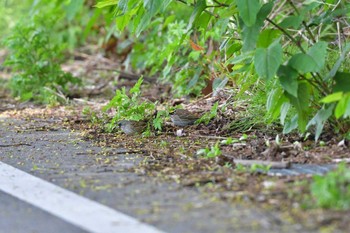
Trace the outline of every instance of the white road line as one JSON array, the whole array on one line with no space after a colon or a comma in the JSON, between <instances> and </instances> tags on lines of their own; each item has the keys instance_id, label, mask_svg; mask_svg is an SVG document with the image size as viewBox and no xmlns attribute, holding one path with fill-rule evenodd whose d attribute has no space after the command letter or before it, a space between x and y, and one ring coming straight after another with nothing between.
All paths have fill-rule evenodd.
<instances>
[{"instance_id":1,"label":"white road line","mask_svg":"<svg viewBox=\"0 0 350 233\"><path fill-rule=\"evenodd\" d=\"M24 172L4 163L0 162L0 190L20 199L52 214L68 222L92 233L161 233L161 231L149 225L142 223L135 219L113 209L83 197L36 177Z\"/></svg>"}]
</instances>

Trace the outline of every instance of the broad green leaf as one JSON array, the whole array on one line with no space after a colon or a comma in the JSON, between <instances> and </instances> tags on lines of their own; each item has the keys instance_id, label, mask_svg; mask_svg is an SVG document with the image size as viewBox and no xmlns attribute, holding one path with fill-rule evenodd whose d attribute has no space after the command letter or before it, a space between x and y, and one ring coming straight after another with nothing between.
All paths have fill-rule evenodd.
<instances>
[{"instance_id":1,"label":"broad green leaf","mask_svg":"<svg viewBox=\"0 0 350 233\"><path fill-rule=\"evenodd\" d=\"M267 100L266 107L271 117L271 120L273 120L277 118L280 115L281 111L281 106L289 100L284 96L282 91L279 89L273 89L269 94Z\"/></svg>"},{"instance_id":2,"label":"broad green leaf","mask_svg":"<svg viewBox=\"0 0 350 233\"><path fill-rule=\"evenodd\" d=\"M298 126L300 131L303 132L305 131L307 123L308 123L308 114L310 110L309 108L310 96L310 92L308 84L305 82L299 82L298 92L298 96L297 98L287 93L284 94L289 98L291 104L295 107L298 113Z\"/></svg>"},{"instance_id":3,"label":"broad green leaf","mask_svg":"<svg viewBox=\"0 0 350 233\"><path fill-rule=\"evenodd\" d=\"M327 96L320 100L322 101L319 102L327 103L336 102L334 101L339 101L343 96L343 92L335 92L337 93L333 93Z\"/></svg>"},{"instance_id":4,"label":"broad green leaf","mask_svg":"<svg viewBox=\"0 0 350 233\"><path fill-rule=\"evenodd\" d=\"M298 74L296 70L295 70L289 66L287 66L281 65L278 70L277 74L279 78L281 84L284 90L295 97L297 97L298 91L298 82L297 77L298 79Z\"/></svg>"},{"instance_id":5,"label":"broad green leaf","mask_svg":"<svg viewBox=\"0 0 350 233\"><path fill-rule=\"evenodd\" d=\"M264 25L264 22L267 16L268 16L272 9L274 5L274 3L275 2L271 1L267 3L262 6L259 11L257 15L256 24L257 25L261 27Z\"/></svg>"},{"instance_id":6,"label":"broad green leaf","mask_svg":"<svg viewBox=\"0 0 350 233\"><path fill-rule=\"evenodd\" d=\"M286 102L282 104L280 112L280 121L283 126L285 123L285 119L289 110L290 106L290 103L288 102Z\"/></svg>"},{"instance_id":7,"label":"broad green leaf","mask_svg":"<svg viewBox=\"0 0 350 233\"><path fill-rule=\"evenodd\" d=\"M281 27L285 29L291 28L298 29L299 29L300 24L301 24L303 19L302 16L298 15L299 16L291 16L287 17L284 19L283 20L279 25Z\"/></svg>"},{"instance_id":8,"label":"broad green leaf","mask_svg":"<svg viewBox=\"0 0 350 233\"><path fill-rule=\"evenodd\" d=\"M333 104L325 108L323 108L319 110L315 116L311 119L306 127L307 128L308 128L312 125L316 125L315 140L316 141L317 141L322 132L324 125L330 116L331 116L335 105Z\"/></svg>"},{"instance_id":9,"label":"broad green leaf","mask_svg":"<svg viewBox=\"0 0 350 233\"><path fill-rule=\"evenodd\" d=\"M95 7L100 8L104 8L104 7L117 5L119 0L105 0L98 2L95 6ZM71 0L74 1L76 0Z\"/></svg>"},{"instance_id":10,"label":"broad green leaf","mask_svg":"<svg viewBox=\"0 0 350 233\"><path fill-rule=\"evenodd\" d=\"M267 16L271 11L273 6L273 2L269 2L269 3L263 5L259 11L257 15L257 19L255 24L251 26L247 26L243 21L242 24L242 36L243 44L242 51L245 52L250 51L255 49L261 27L264 25L264 21Z\"/></svg>"},{"instance_id":11,"label":"broad green leaf","mask_svg":"<svg viewBox=\"0 0 350 233\"><path fill-rule=\"evenodd\" d=\"M261 48L266 48L271 44L278 38L280 37L281 33L279 30L271 29L266 29L259 33L258 41L257 42L257 46L258 48L263 47Z\"/></svg>"},{"instance_id":12,"label":"broad green leaf","mask_svg":"<svg viewBox=\"0 0 350 233\"><path fill-rule=\"evenodd\" d=\"M346 104L345 111L343 116L344 118L349 117L350 117L350 93L348 93L345 95L346 101L345 100Z\"/></svg>"},{"instance_id":13,"label":"broad green leaf","mask_svg":"<svg viewBox=\"0 0 350 233\"><path fill-rule=\"evenodd\" d=\"M290 133L290 132L298 127L298 114L296 114L291 120L285 123L283 131L283 134L287 134Z\"/></svg>"},{"instance_id":14,"label":"broad green leaf","mask_svg":"<svg viewBox=\"0 0 350 233\"><path fill-rule=\"evenodd\" d=\"M350 49L350 44L347 44L343 50L340 56L329 73L325 78L324 80L326 81L329 80L329 79L334 77L337 72L339 68L343 62Z\"/></svg>"},{"instance_id":15,"label":"broad green leaf","mask_svg":"<svg viewBox=\"0 0 350 233\"><path fill-rule=\"evenodd\" d=\"M349 109L350 105L350 94L346 94L348 95L343 95L343 98L340 99L336 106L334 114L337 119L344 115L350 111Z\"/></svg>"},{"instance_id":16,"label":"broad green leaf","mask_svg":"<svg viewBox=\"0 0 350 233\"><path fill-rule=\"evenodd\" d=\"M301 74L304 74L310 72L316 72L318 69L318 65L310 55L301 53L297 53L299 54L292 55L294 56L289 60L288 65L295 69L296 70Z\"/></svg>"},{"instance_id":17,"label":"broad green leaf","mask_svg":"<svg viewBox=\"0 0 350 233\"><path fill-rule=\"evenodd\" d=\"M203 12L194 23L195 27L201 28L206 30L208 27L208 25L210 21L211 17L211 15L205 12Z\"/></svg>"},{"instance_id":18,"label":"broad green leaf","mask_svg":"<svg viewBox=\"0 0 350 233\"><path fill-rule=\"evenodd\" d=\"M191 15L188 23L187 30L188 32L192 27L194 22L196 22L203 11L205 10L206 6L206 0L198 0L195 5L194 8L194 9Z\"/></svg>"},{"instance_id":19,"label":"broad green leaf","mask_svg":"<svg viewBox=\"0 0 350 233\"><path fill-rule=\"evenodd\" d=\"M336 82L333 88L333 92L350 92L350 73L341 72L337 72L334 78L335 82Z\"/></svg>"},{"instance_id":20,"label":"broad green leaf","mask_svg":"<svg viewBox=\"0 0 350 233\"><path fill-rule=\"evenodd\" d=\"M139 36L142 31L150 24L152 17L156 15L159 11L161 9L165 9L166 7L170 2L169 0L144 0L144 8L145 10L141 13L140 13L142 16L141 20L137 23L136 32L136 36Z\"/></svg>"},{"instance_id":21,"label":"broad green leaf","mask_svg":"<svg viewBox=\"0 0 350 233\"><path fill-rule=\"evenodd\" d=\"M256 25L249 27L245 25L243 27L242 33L243 45L242 50L243 52L247 52L255 49L259 34L260 28L260 26Z\"/></svg>"},{"instance_id":22,"label":"broad green leaf","mask_svg":"<svg viewBox=\"0 0 350 233\"><path fill-rule=\"evenodd\" d=\"M317 65L317 69L313 71L316 72L318 72L322 70L324 67L326 57L327 53L327 43L323 41L319 41L310 48L307 54L310 56Z\"/></svg>"},{"instance_id":23,"label":"broad green leaf","mask_svg":"<svg viewBox=\"0 0 350 233\"><path fill-rule=\"evenodd\" d=\"M244 22L246 26L250 27L254 25L256 21L257 15L259 11L261 6L259 0L237 0L237 5L240 16Z\"/></svg>"},{"instance_id":24,"label":"broad green leaf","mask_svg":"<svg viewBox=\"0 0 350 233\"><path fill-rule=\"evenodd\" d=\"M254 63L256 71L260 77L265 78L268 80L275 76L278 69L282 61L282 48L279 42L279 40L277 40L271 44L268 48L258 48L255 55L254 59Z\"/></svg>"},{"instance_id":25,"label":"broad green leaf","mask_svg":"<svg viewBox=\"0 0 350 233\"><path fill-rule=\"evenodd\" d=\"M123 31L124 29L129 23L132 17L133 16L129 13L127 13L123 15L117 17L115 21L116 21L116 26L119 31Z\"/></svg>"}]
</instances>

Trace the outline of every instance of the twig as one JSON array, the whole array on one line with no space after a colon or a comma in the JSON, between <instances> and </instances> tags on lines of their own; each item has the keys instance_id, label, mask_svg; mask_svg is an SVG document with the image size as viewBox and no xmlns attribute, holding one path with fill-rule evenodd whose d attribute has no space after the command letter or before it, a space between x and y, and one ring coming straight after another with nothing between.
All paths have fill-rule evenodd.
<instances>
[{"instance_id":1,"label":"twig","mask_svg":"<svg viewBox=\"0 0 350 233\"><path fill-rule=\"evenodd\" d=\"M270 166L270 168L282 169L289 168L291 164L290 162L284 162L272 161L254 160L247 160L235 159L232 155L226 154L221 155L232 160L234 164L239 164L245 166L251 166L255 164L265 166Z\"/></svg>"},{"instance_id":2,"label":"twig","mask_svg":"<svg viewBox=\"0 0 350 233\"><path fill-rule=\"evenodd\" d=\"M0 143L0 147L6 147L21 146L32 146L30 144L24 143L18 143L14 144L3 144L1 145Z\"/></svg>"}]
</instances>

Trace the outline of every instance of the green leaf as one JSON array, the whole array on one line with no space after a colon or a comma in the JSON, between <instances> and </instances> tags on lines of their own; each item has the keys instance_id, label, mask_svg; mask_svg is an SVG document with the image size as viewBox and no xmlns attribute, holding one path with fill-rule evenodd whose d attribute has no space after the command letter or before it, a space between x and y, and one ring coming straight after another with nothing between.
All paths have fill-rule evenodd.
<instances>
[{"instance_id":1,"label":"green leaf","mask_svg":"<svg viewBox=\"0 0 350 233\"><path fill-rule=\"evenodd\" d=\"M278 89L273 89L269 94L267 99L266 108L269 113L271 116L272 120L276 119L280 114L281 108L282 105L288 100L283 94L282 90Z\"/></svg>"},{"instance_id":2,"label":"green leaf","mask_svg":"<svg viewBox=\"0 0 350 233\"><path fill-rule=\"evenodd\" d=\"M98 2L95 6L95 7L100 8L104 8L104 7L117 5L119 0L105 0ZM71 0L74 1L76 0Z\"/></svg>"},{"instance_id":3,"label":"green leaf","mask_svg":"<svg viewBox=\"0 0 350 233\"><path fill-rule=\"evenodd\" d=\"M274 5L274 3L275 2L271 1L267 3L262 6L259 11L257 15L256 24L257 25L261 27L264 25L264 22L267 16L268 16L272 9Z\"/></svg>"},{"instance_id":4,"label":"green leaf","mask_svg":"<svg viewBox=\"0 0 350 233\"><path fill-rule=\"evenodd\" d=\"M144 0L144 8L146 9L147 13L151 15L152 18L161 8L162 8L166 7L169 3L171 1L167 0Z\"/></svg>"},{"instance_id":5,"label":"green leaf","mask_svg":"<svg viewBox=\"0 0 350 233\"><path fill-rule=\"evenodd\" d=\"M203 12L194 23L195 27L201 28L207 30L208 26L209 23L212 16L209 14L205 12Z\"/></svg>"},{"instance_id":6,"label":"green leaf","mask_svg":"<svg viewBox=\"0 0 350 233\"><path fill-rule=\"evenodd\" d=\"M254 25L256 21L258 12L259 12L261 6L259 0L237 0L237 5L240 16L244 22L246 26L250 27Z\"/></svg>"},{"instance_id":7,"label":"green leaf","mask_svg":"<svg viewBox=\"0 0 350 233\"><path fill-rule=\"evenodd\" d=\"M321 71L324 67L326 57L327 53L327 43L323 41L319 41L310 48L307 54L310 56L317 65L317 69L312 72L317 72Z\"/></svg>"},{"instance_id":8,"label":"green leaf","mask_svg":"<svg viewBox=\"0 0 350 233\"><path fill-rule=\"evenodd\" d=\"M206 6L206 0L198 0L195 5L194 8L194 9L191 15L188 23L187 30L188 31L192 28L193 24L197 21L202 12L205 10Z\"/></svg>"},{"instance_id":9,"label":"green leaf","mask_svg":"<svg viewBox=\"0 0 350 233\"><path fill-rule=\"evenodd\" d=\"M295 69L296 70L301 74L304 74L310 72L316 72L318 69L318 65L313 59L310 55L301 53L297 53L299 54L292 55L294 56L289 60L288 65Z\"/></svg>"},{"instance_id":10,"label":"green leaf","mask_svg":"<svg viewBox=\"0 0 350 233\"><path fill-rule=\"evenodd\" d=\"M282 33L278 30L272 29L266 29L259 33L258 41L257 42L257 46L258 48L263 47L261 48L266 48L276 40L281 34Z\"/></svg>"},{"instance_id":11,"label":"green leaf","mask_svg":"<svg viewBox=\"0 0 350 233\"><path fill-rule=\"evenodd\" d=\"M255 24L251 26L246 25L243 21L242 24L243 24L242 29L242 34L243 46L242 50L243 52L247 52L252 50L255 49L261 27L264 25L264 21L267 16L271 11L273 6L273 2L269 2L269 3L263 5L259 11L257 15L257 19Z\"/></svg>"},{"instance_id":12,"label":"green leaf","mask_svg":"<svg viewBox=\"0 0 350 233\"><path fill-rule=\"evenodd\" d=\"M325 103L329 103L333 102L338 101L343 97L343 92L335 92L337 93L333 93L327 96L320 100L322 101L319 102Z\"/></svg>"},{"instance_id":13,"label":"green leaf","mask_svg":"<svg viewBox=\"0 0 350 233\"><path fill-rule=\"evenodd\" d=\"M334 78L335 82L336 82L333 88L333 92L350 92L350 73L341 72L337 72Z\"/></svg>"},{"instance_id":14,"label":"green leaf","mask_svg":"<svg viewBox=\"0 0 350 233\"><path fill-rule=\"evenodd\" d=\"M343 117L344 118L349 117L350 115L350 93L347 93L345 96L346 99L345 102L346 103L345 110Z\"/></svg>"},{"instance_id":15,"label":"green leaf","mask_svg":"<svg viewBox=\"0 0 350 233\"><path fill-rule=\"evenodd\" d=\"M131 88L129 92L131 93L129 94L138 94L140 91L141 86L143 82L143 77L141 76L138 80L136 84Z\"/></svg>"},{"instance_id":16,"label":"green leaf","mask_svg":"<svg viewBox=\"0 0 350 233\"><path fill-rule=\"evenodd\" d=\"M243 52L247 52L252 50L256 47L256 43L258 39L260 28L260 26L256 25L249 27L245 25L243 27L242 33L243 45L242 50Z\"/></svg>"},{"instance_id":17,"label":"green leaf","mask_svg":"<svg viewBox=\"0 0 350 233\"><path fill-rule=\"evenodd\" d=\"M285 119L289 110L290 106L290 103L288 102L286 102L282 104L280 112L280 121L283 126L285 122Z\"/></svg>"},{"instance_id":18,"label":"green leaf","mask_svg":"<svg viewBox=\"0 0 350 233\"><path fill-rule=\"evenodd\" d=\"M277 74L279 78L281 84L284 90L295 97L297 97L298 91L298 82L297 77L298 79L298 74L296 70L295 70L289 66L287 66L281 65L278 70Z\"/></svg>"},{"instance_id":19,"label":"green leaf","mask_svg":"<svg viewBox=\"0 0 350 233\"><path fill-rule=\"evenodd\" d=\"M344 95L343 98L341 98L337 104L337 106L336 106L334 114L337 119L338 119L342 116L347 112L349 112L349 109L346 108L349 108L349 104L350 100L349 95L347 96Z\"/></svg>"},{"instance_id":20,"label":"green leaf","mask_svg":"<svg viewBox=\"0 0 350 233\"><path fill-rule=\"evenodd\" d=\"M129 0L119 0L118 4L118 8L124 13L126 13L126 12L128 9L128 4Z\"/></svg>"},{"instance_id":21,"label":"green leaf","mask_svg":"<svg viewBox=\"0 0 350 233\"><path fill-rule=\"evenodd\" d=\"M129 13L122 15L117 17L116 20L116 26L119 31L123 31L126 26L127 26L130 21L132 17L133 16Z\"/></svg>"},{"instance_id":22,"label":"green leaf","mask_svg":"<svg viewBox=\"0 0 350 233\"><path fill-rule=\"evenodd\" d=\"M290 121L286 122L285 126L284 124L283 134L287 134L290 133L290 132L298 127L298 114L296 114Z\"/></svg>"},{"instance_id":23,"label":"green leaf","mask_svg":"<svg viewBox=\"0 0 350 233\"><path fill-rule=\"evenodd\" d=\"M265 48L258 48L255 55L254 59L254 63L256 71L260 77L266 78L268 80L275 76L278 69L282 61L282 48L280 44L278 39L270 45L267 49Z\"/></svg>"},{"instance_id":24,"label":"green leaf","mask_svg":"<svg viewBox=\"0 0 350 233\"><path fill-rule=\"evenodd\" d=\"M287 93L284 94L287 96L291 103L296 109L298 113L298 126L300 131L303 132L305 131L307 123L308 123L309 108L310 96L310 92L308 84L305 82L299 82L299 85L297 98Z\"/></svg>"},{"instance_id":25,"label":"green leaf","mask_svg":"<svg viewBox=\"0 0 350 233\"><path fill-rule=\"evenodd\" d=\"M316 125L315 140L316 141L317 141L322 132L324 125L328 119L332 114L332 112L334 108L334 104L331 105L327 107L329 108L323 108L319 110L315 116L311 119L306 127L307 128L308 128L312 125Z\"/></svg>"},{"instance_id":26,"label":"green leaf","mask_svg":"<svg viewBox=\"0 0 350 233\"><path fill-rule=\"evenodd\" d=\"M303 19L302 16L298 15L300 16L290 16L285 18L279 25L281 27L285 29L291 28L298 29L299 29L300 24L301 24Z\"/></svg>"}]
</instances>

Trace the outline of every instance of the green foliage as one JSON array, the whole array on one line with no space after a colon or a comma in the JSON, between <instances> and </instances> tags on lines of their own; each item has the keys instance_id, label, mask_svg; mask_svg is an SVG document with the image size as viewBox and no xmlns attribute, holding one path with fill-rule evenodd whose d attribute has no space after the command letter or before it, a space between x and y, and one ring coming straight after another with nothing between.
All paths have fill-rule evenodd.
<instances>
[{"instance_id":1,"label":"green foliage","mask_svg":"<svg viewBox=\"0 0 350 233\"><path fill-rule=\"evenodd\" d=\"M206 148L198 150L196 154L199 155L203 156L207 158L214 158L222 154L219 143L218 141L215 145L210 147L211 148Z\"/></svg>"},{"instance_id":2,"label":"green foliage","mask_svg":"<svg viewBox=\"0 0 350 233\"><path fill-rule=\"evenodd\" d=\"M127 120L134 120L138 121L143 120L150 120L153 116L154 112L156 108L156 104L146 101L141 101L141 90L140 90L143 80L142 76L135 85L130 89L129 93L132 97L129 97L124 86L121 90L116 90L116 94L111 100L103 109L105 111L111 110L115 111L114 117L112 119L106 126L106 130L109 132L113 132L116 129L118 121L126 119ZM153 121L155 129L161 129L162 122L159 118L162 116L160 112Z\"/></svg>"},{"instance_id":3,"label":"green foliage","mask_svg":"<svg viewBox=\"0 0 350 233\"><path fill-rule=\"evenodd\" d=\"M341 163L337 169L329 173L324 176L314 176L313 181L311 185L311 193L316 202L317 206L325 208L337 209L341 209L345 210L350 208L350 169L346 167L346 163Z\"/></svg>"},{"instance_id":4,"label":"green foliage","mask_svg":"<svg viewBox=\"0 0 350 233\"><path fill-rule=\"evenodd\" d=\"M10 83L10 87L14 96L18 96L22 100L28 100L32 99L42 103L47 103L52 104L58 101L62 100L62 94L68 94L68 83L78 84L79 80L75 78L69 73L63 72L59 66L62 61L63 47L51 37L52 32L50 29L54 21L51 18L35 16L31 22L20 22L14 29L11 35L6 39L4 43L10 51L10 55L6 60L5 65L10 66L13 70L17 72L12 78Z\"/></svg>"},{"instance_id":5,"label":"green foliage","mask_svg":"<svg viewBox=\"0 0 350 233\"><path fill-rule=\"evenodd\" d=\"M200 117L201 118L197 120L196 123L197 124L203 123L207 125L211 120L217 116L218 108L218 102L216 102L212 107L210 111L205 113L204 115Z\"/></svg>"}]
</instances>

